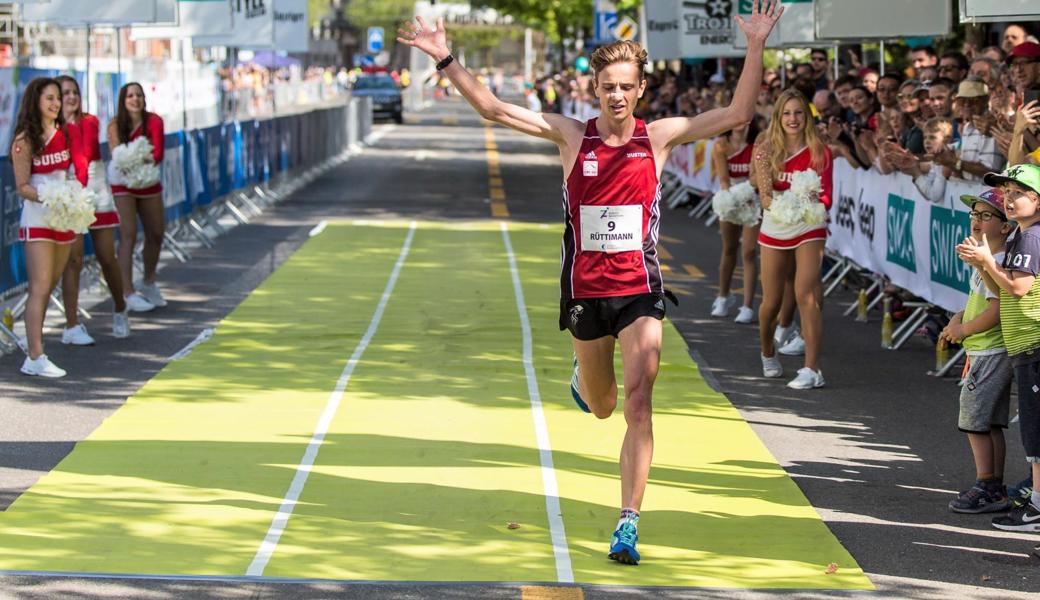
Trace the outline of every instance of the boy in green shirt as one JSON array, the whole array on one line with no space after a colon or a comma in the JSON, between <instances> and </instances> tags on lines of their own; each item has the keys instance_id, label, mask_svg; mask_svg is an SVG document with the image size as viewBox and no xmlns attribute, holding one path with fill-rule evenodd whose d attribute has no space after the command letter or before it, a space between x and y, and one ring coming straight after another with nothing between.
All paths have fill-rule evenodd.
<instances>
[{"instance_id":1,"label":"boy in green shirt","mask_svg":"<svg viewBox=\"0 0 1040 600\"><path fill-rule=\"evenodd\" d=\"M1027 460L1030 464L1034 483L1040 481L1040 277L1040 166L1022 164L1010 167L1001 174L989 173L984 178L985 184L1000 187L1003 191L1006 216L1019 224L1019 231L1007 244L1004 261L997 263L984 236L981 245L970 237L957 246L958 256L981 271L988 288L1000 294L1000 321L1004 342L1013 366L1019 397L1019 416L1022 440ZM1030 502L993 521L994 528L1013 531L1040 532L1040 490L1034 487Z\"/></svg>"},{"instance_id":2,"label":"boy in green shirt","mask_svg":"<svg viewBox=\"0 0 1040 600\"><path fill-rule=\"evenodd\" d=\"M981 271L974 269L972 275L970 288L965 309L955 315L940 335L941 341L962 344L968 354L970 367L960 394L958 428L967 434L976 467L976 483L949 503L950 510L960 513L978 513L1004 511L1010 506L1003 480L1005 457L1004 429L1008 427L1012 369L1001 333L998 295L987 289ZM1005 215L1003 195L999 189L990 189L977 196L964 194L960 199L969 206L972 238L980 243L985 238L996 262L1002 262L1007 237L1014 228Z\"/></svg>"}]
</instances>

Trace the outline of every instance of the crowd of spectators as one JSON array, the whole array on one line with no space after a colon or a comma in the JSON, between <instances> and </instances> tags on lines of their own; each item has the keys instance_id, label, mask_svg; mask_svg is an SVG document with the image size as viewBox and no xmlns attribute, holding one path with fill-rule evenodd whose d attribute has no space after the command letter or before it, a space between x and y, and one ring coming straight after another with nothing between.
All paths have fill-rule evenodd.
<instances>
[{"instance_id":1,"label":"crowd of spectators","mask_svg":"<svg viewBox=\"0 0 1040 600\"><path fill-rule=\"evenodd\" d=\"M985 172L1001 170L1005 164L1040 163L1040 102L1036 101L1040 84L1040 45L1025 26L1014 24L1005 28L1002 45L977 49L966 44L962 51L937 52L931 45L909 49L907 70L901 72L888 67L882 76L878 65L862 65L853 53L844 63L848 65L834 78L834 57L825 49L812 49L807 62L790 65L783 77L775 70L767 68L756 108L762 130L773 109L774 101L786 87L795 87L811 102L819 133L835 156L841 156L857 168L909 174L925 197L937 203L943 199L946 182L951 176L977 182ZM696 85L666 69L647 74L648 86L636 110L636 116L648 120L672 116L692 116L729 103L737 74L719 72L707 78L706 85ZM546 77L534 83L529 95L536 95L540 109L587 121L598 113L598 103L591 92L591 74L572 73Z\"/></svg>"}]
</instances>

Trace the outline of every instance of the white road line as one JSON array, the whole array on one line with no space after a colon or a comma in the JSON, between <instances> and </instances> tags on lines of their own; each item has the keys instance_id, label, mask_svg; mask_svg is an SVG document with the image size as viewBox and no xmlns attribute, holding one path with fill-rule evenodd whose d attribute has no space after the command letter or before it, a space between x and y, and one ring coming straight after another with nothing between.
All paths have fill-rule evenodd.
<instances>
[{"instance_id":1,"label":"white road line","mask_svg":"<svg viewBox=\"0 0 1040 600\"><path fill-rule=\"evenodd\" d=\"M550 440L541 402L539 389L533 364L532 335L514 253L512 247L506 223L502 222L500 226L508 258L523 335L523 362L526 375L534 425L539 451L546 508L556 565L557 578L560 583L572 583L574 579L563 520Z\"/></svg>"},{"instance_id":2,"label":"white road line","mask_svg":"<svg viewBox=\"0 0 1040 600\"><path fill-rule=\"evenodd\" d=\"M169 357L168 361L178 360L187 356L198 345L210 339L214 332L214 328L206 328L199 333L194 340L173 355Z\"/></svg>"},{"instance_id":3,"label":"white road line","mask_svg":"<svg viewBox=\"0 0 1040 600\"><path fill-rule=\"evenodd\" d=\"M351 376L362 355L374 336L407 256L413 239L417 223L413 221L379 303L367 329L344 368L328 401L290 486L278 512L273 519L266 536L246 572L246 576L261 576L274 552L301 495L310 472L315 462L321 445L334 417Z\"/></svg>"},{"instance_id":4,"label":"white road line","mask_svg":"<svg viewBox=\"0 0 1040 600\"><path fill-rule=\"evenodd\" d=\"M316 226L309 231L309 237L314 237L320 234L327 228L328 224L328 220L321 220Z\"/></svg>"}]
</instances>

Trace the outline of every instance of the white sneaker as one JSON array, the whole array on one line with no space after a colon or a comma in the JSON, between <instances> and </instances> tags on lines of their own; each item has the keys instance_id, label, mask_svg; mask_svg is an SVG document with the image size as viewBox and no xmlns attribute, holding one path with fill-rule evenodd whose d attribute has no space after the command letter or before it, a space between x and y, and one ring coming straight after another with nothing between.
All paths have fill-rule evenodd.
<instances>
[{"instance_id":1,"label":"white sneaker","mask_svg":"<svg viewBox=\"0 0 1040 600\"><path fill-rule=\"evenodd\" d=\"M146 300L156 307L159 308L167 306L167 302L162 295L158 287L154 282L152 283L141 281L136 284L136 288L139 294L143 295Z\"/></svg>"},{"instance_id":2,"label":"white sneaker","mask_svg":"<svg viewBox=\"0 0 1040 600\"><path fill-rule=\"evenodd\" d=\"M815 371L807 367L804 367L798 370L796 378L790 381L787 386L793 389L810 389L823 387L825 382L821 371Z\"/></svg>"},{"instance_id":3,"label":"white sneaker","mask_svg":"<svg viewBox=\"0 0 1040 600\"><path fill-rule=\"evenodd\" d=\"M778 324L774 332L774 342L778 348L785 345L795 336L800 334L800 331L796 323L793 323L786 328L779 325Z\"/></svg>"},{"instance_id":4,"label":"white sneaker","mask_svg":"<svg viewBox=\"0 0 1040 600\"><path fill-rule=\"evenodd\" d=\"M736 304L736 298L732 296L726 296L724 297L716 297L713 303L711 313L711 317L724 317L728 316L730 309Z\"/></svg>"},{"instance_id":5,"label":"white sneaker","mask_svg":"<svg viewBox=\"0 0 1040 600\"><path fill-rule=\"evenodd\" d=\"M113 312L112 331L113 338L126 338L130 335L131 329L128 314L130 309L126 309L122 313L118 312Z\"/></svg>"},{"instance_id":6,"label":"white sneaker","mask_svg":"<svg viewBox=\"0 0 1040 600\"><path fill-rule=\"evenodd\" d=\"M785 344L779 347L778 351L782 354L790 356L805 355L805 342L800 333L796 332L794 336Z\"/></svg>"},{"instance_id":7,"label":"white sneaker","mask_svg":"<svg viewBox=\"0 0 1040 600\"><path fill-rule=\"evenodd\" d=\"M734 322L742 324L749 324L753 322L754 318L754 310L750 308L745 306L741 306L735 319L734 318Z\"/></svg>"},{"instance_id":8,"label":"white sneaker","mask_svg":"<svg viewBox=\"0 0 1040 600\"><path fill-rule=\"evenodd\" d=\"M89 334L84 325L81 323L71 328L65 328L62 334L61 342L67 345L84 346L95 345L95 340Z\"/></svg>"},{"instance_id":9,"label":"white sneaker","mask_svg":"<svg viewBox=\"0 0 1040 600\"><path fill-rule=\"evenodd\" d=\"M761 358L763 370L763 376L769 378L780 378L783 374L783 368L777 356L769 357L762 355Z\"/></svg>"},{"instance_id":10,"label":"white sneaker","mask_svg":"<svg viewBox=\"0 0 1040 600\"><path fill-rule=\"evenodd\" d=\"M50 378L58 378L66 376L66 371L58 367L51 362L45 354L41 354L37 359L33 360L27 356L20 370L24 374L34 376L40 376Z\"/></svg>"},{"instance_id":11,"label":"white sneaker","mask_svg":"<svg viewBox=\"0 0 1040 600\"><path fill-rule=\"evenodd\" d=\"M156 306L139 293L134 293L124 297L128 310L132 312L148 312L154 310Z\"/></svg>"}]
</instances>

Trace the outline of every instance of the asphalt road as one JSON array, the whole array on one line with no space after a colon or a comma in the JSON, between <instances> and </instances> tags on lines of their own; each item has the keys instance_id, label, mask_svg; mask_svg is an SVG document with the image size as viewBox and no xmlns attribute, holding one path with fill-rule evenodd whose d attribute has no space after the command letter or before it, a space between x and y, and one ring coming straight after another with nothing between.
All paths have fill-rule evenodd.
<instances>
[{"instance_id":1,"label":"asphalt road","mask_svg":"<svg viewBox=\"0 0 1040 600\"><path fill-rule=\"evenodd\" d=\"M1030 554L1040 536L1001 532L989 527L989 516L954 515L945 507L951 497L973 481L973 467L966 441L956 428L957 388L953 379L938 380L925 374L934 359L932 348L916 337L898 352L880 349L878 315L865 325L840 316L853 294L841 290L826 302L823 368L828 387L799 393L761 377L755 327L708 317L719 255L717 231L687 217L685 210L664 211L661 240L670 255L668 281L680 294L681 305L669 315L688 343L692 355L739 410L878 587L878 592L769 591L626 589L593 587L571 590L586 598L826 598L855 596L893 598L1031 598L1040 592L1040 560ZM37 480L168 362L168 358L229 312L306 240L308 231L323 219L358 217L446 220L490 218L493 204L505 205L512 220L559 223L561 170L554 146L498 127L493 130L500 154L503 199L489 189L484 143L486 127L458 101L436 105L400 126L379 125L380 140L247 226L236 227L212 249L199 249L187 265L167 261L160 275L170 306L134 320L134 336L118 342L108 337L110 305L99 305L91 325L99 345L85 349L60 346L55 328L47 334L48 354L71 375L59 382L27 378L16 372L21 358L3 356L0 365L0 511ZM381 599L534 597L517 585L386 584L375 582L282 582L241 580L89 578L48 575L0 576L0 598L366 598ZM1008 433L1008 479L1017 479L1027 472L1015 428ZM785 358L784 366L792 375L799 361Z\"/></svg>"}]
</instances>

